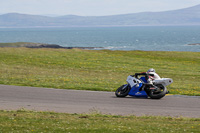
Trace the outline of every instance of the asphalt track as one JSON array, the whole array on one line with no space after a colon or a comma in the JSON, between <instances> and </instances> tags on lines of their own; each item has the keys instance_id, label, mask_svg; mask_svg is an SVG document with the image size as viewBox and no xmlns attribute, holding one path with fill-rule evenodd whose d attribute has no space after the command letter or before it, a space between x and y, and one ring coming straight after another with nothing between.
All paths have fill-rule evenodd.
<instances>
[{"instance_id":1,"label":"asphalt track","mask_svg":"<svg viewBox=\"0 0 200 133\"><path fill-rule=\"evenodd\" d=\"M159 100L157 100L142 98L127 97L125 98L116 98L113 92L108 92L86 91L70 90L54 89L44 88L28 87L14 86L0 85L0 110L16 110L24 108L28 110L45 111L49 111L71 113L89 113L98 112L103 114L122 115L134 115L138 116L147 115L163 116L184 117L200 118L200 97L190 96L176 96L170 95L163 98Z\"/></svg>"}]
</instances>

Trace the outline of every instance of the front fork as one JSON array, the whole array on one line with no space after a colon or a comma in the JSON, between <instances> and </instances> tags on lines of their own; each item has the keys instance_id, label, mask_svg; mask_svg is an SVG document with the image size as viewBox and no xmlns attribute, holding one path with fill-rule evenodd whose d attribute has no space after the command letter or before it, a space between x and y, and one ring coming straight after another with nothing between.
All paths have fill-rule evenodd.
<instances>
[{"instance_id":1,"label":"front fork","mask_svg":"<svg viewBox=\"0 0 200 133\"><path fill-rule=\"evenodd\" d=\"M128 87L129 84L125 84L122 89L123 90L127 87Z\"/></svg>"}]
</instances>

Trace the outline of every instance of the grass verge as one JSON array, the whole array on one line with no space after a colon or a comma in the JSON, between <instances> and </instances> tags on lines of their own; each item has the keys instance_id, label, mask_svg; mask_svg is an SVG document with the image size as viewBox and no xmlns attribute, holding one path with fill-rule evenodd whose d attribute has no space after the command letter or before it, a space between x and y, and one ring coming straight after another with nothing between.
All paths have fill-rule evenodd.
<instances>
[{"instance_id":1,"label":"grass verge","mask_svg":"<svg viewBox=\"0 0 200 133\"><path fill-rule=\"evenodd\" d=\"M167 87L172 94L191 95L196 95L200 96L200 68L199 70L200 62L200 52L185 52L141 51L120 51L98 50L86 50L74 49L70 50L64 49L40 49L18 48L0 48L0 84L25 86L44 87L67 89L93 90L106 91L114 91L121 85L125 83L127 76L136 72L141 72L146 71L150 68L154 68L161 77L170 78L174 79L174 83Z\"/></svg>"},{"instance_id":2,"label":"grass verge","mask_svg":"<svg viewBox=\"0 0 200 133\"><path fill-rule=\"evenodd\" d=\"M19 110L17 111L0 111L0 132L38 132L43 133L48 132L58 132L73 133L77 132L81 133L90 132L103 133L101 132L116 133L123 133L121 132L131 133L135 132L136 133L166 133L177 132L175 133L191 132L196 133L200 131L200 118L181 118L163 117L141 116L143 117L129 116L117 116L97 114L95 113L87 115L88 114L67 114L63 113L43 112L37 112L31 111Z\"/></svg>"}]
</instances>

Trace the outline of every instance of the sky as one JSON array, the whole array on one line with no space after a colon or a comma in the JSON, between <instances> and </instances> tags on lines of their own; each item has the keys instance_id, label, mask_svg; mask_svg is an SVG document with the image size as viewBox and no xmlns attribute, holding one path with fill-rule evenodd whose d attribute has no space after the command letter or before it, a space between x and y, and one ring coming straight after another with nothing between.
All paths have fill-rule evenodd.
<instances>
[{"instance_id":1,"label":"sky","mask_svg":"<svg viewBox=\"0 0 200 133\"><path fill-rule=\"evenodd\" d=\"M112 15L123 14L134 13L151 11L152 12L163 11L179 9L185 8L200 4L200 0L0 0L0 14L11 13L21 13L25 14L44 15L54 15L58 16L67 15L91 16L103 16Z\"/></svg>"}]
</instances>

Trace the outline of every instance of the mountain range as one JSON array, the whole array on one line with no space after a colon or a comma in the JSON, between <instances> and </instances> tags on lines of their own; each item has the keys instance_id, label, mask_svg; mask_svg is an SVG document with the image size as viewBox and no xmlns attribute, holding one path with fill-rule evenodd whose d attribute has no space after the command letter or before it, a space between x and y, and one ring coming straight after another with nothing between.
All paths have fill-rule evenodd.
<instances>
[{"instance_id":1,"label":"mountain range","mask_svg":"<svg viewBox=\"0 0 200 133\"><path fill-rule=\"evenodd\" d=\"M93 27L114 26L166 26L187 25L200 25L200 5L198 5L191 7L177 10L158 12L146 12L127 14L118 15L102 16L83 16L69 15L57 17L53 17L36 15L21 14L17 13L12 13L4 14L0 15L0 27Z\"/></svg>"}]
</instances>

